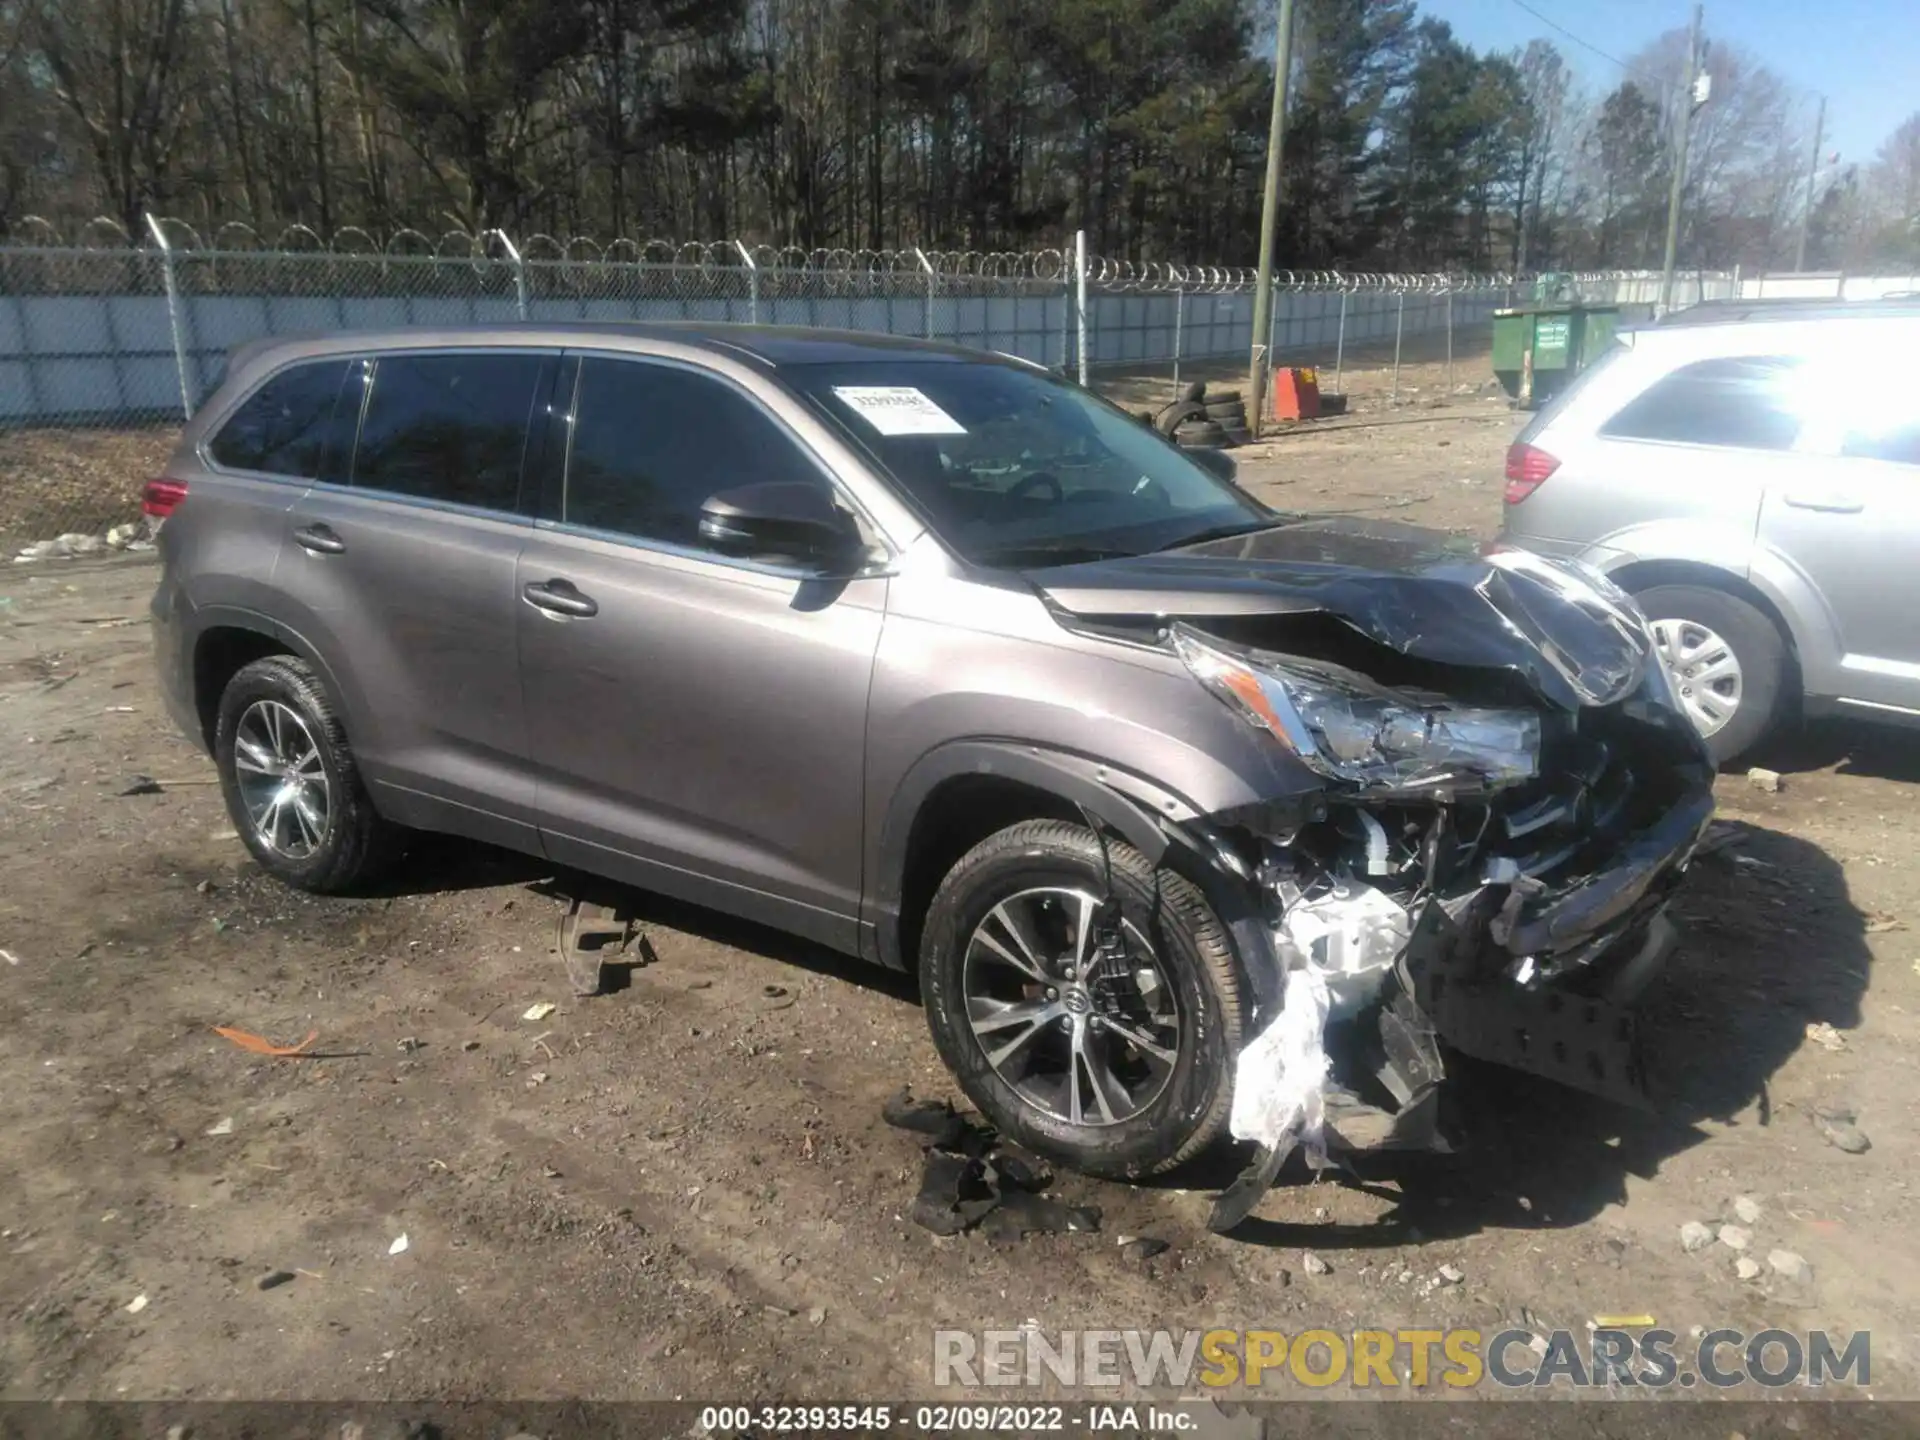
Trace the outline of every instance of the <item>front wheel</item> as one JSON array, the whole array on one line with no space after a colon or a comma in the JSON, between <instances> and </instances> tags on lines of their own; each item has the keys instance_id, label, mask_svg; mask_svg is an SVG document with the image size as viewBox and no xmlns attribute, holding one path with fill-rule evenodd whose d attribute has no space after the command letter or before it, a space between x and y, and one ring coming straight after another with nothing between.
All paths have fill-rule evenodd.
<instances>
[{"instance_id":1,"label":"front wheel","mask_svg":"<svg viewBox=\"0 0 1920 1440\"><path fill-rule=\"evenodd\" d=\"M1700 586L1668 585L1651 587L1635 597L1651 623L1658 650L1684 712L1705 739L1713 762L1723 764L1751 749L1771 729L1779 709L1786 676L1786 648L1773 622L1755 607L1725 592Z\"/></svg>"},{"instance_id":2,"label":"front wheel","mask_svg":"<svg viewBox=\"0 0 1920 1440\"><path fill-rule=\"evenodd\" d=\"M1132 846L1101 838L1080 825L1030 820L997 832L964 856L939 886L924 925L920 962L923 998L935 1044L968 1097L1013 1140L1062 1164L1091 1174L1130 1179L1169 1169L1200 1152L1223 1131L1230 1106L1233 1062L1241 1046L1243 980L1225 930L1196 887L1169 869L1156 869ZM1108 926L1100 920L1110 877L1116 909Z\"/></svg>"}]
</instances>

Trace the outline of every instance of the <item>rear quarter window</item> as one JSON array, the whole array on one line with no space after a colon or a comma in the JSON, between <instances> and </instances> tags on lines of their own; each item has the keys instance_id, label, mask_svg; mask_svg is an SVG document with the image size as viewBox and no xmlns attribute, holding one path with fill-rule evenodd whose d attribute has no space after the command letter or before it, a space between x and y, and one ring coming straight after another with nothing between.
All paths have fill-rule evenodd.
<instances>
[{"instance_id":1,"label":"rear quarter window","mask_svg":"<svg viewBox=\"0 0 1920 1440\"><path fill-rule=\"evenodd\" d=\"M1616 341L1595 358L1581 374L1537 409L1515 437L1516 443L1531 443L1561 416L1581 393L1591 388L1599 377L1630 352L1626 345Z\"/></svg>"},{"instance_id":2,"label":"rear quarter window","mask_svg":"<svg viewBox=\"0 0 1920 1440\"><path fill-rule=\"evenodd\" d=\"M319 477L333 431L335 405L347 367L345 359L296 364L274 374L247 398L218 430L207 449L213 461L225 468L310 480Z\"/></svg>"},{"instance_id":3,"label":"rear quarter window","mask_svg":"<svg viewBox=\"0 0 1920 1440\"><path fill-rule=\"evenodd\" d=\"M1792 356L1719 357L1682 366L1660 379L1616 412L1599 430L1604 437L1769 451L1791 450L1800 431L1801 422L1792 388L1801 362Z\"/></svg>"}]
</instances>

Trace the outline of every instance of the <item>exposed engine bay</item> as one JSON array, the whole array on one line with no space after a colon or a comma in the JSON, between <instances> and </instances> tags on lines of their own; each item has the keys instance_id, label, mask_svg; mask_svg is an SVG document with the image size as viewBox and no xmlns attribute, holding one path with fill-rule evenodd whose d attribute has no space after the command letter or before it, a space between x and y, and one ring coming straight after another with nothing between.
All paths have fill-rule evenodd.
<instances>
[{"instance_id":1,"label":"exposed engine bay","mask_svg":"<svg viewBox=\"0 0 1920 1440\"><path fill-rule=\"evenodd\" d=\"M1318 1168L1341 1150L1446 1148L1438 1122L1443 1046L1631 1105L1646 1105L1631 1004L1670 951L1674 934L1662 911L1712 813L1711 765L1675 700L1638 609L1600 576L1526 556L1435 550L1430 531L1338 521L1295 525L1180 552L1187 565L1156 575L1154 560L1076 568L1076 592L1052 597L1109 635L1151 624L1202 685L1271 739L1300 782L1269 802L1206 818L1185 838L1244 905L1232 926L1259 1000L1255 1033L1237 1059L1231 1132L1259 1146L1254 1163L1216 1205L1214 1228L1228 1229L1250 1212L1296 1147ZM1219 557L1204 590L1148 597L1158 579L1190 581L1194 556ZM1373 548L1374 567L1355 568L1354 545Z\"/></svg>"}]
</instances>

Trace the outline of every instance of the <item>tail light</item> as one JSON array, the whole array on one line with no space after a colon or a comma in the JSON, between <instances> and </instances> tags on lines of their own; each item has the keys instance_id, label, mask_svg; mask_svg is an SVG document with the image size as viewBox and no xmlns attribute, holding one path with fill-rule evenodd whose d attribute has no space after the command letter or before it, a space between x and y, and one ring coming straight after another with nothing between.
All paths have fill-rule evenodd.
<instances>
[{"instance_id":1,"label":"tail light","mask_svg":"<svg viewBox=\"0 0 1920 1440\"><path fill-rule=\"evenodd\" d=\"M187 482L166 478L160 478L148 481L143 490L142 501L142 514L155 519L166 519L184 501L188 493Z\"/></svg>"},{"instance_id":2,"label":"tail light","mask_svg":"<svg viewBox=\"0 0 1920 1440\"><path fill-rule=\"evenodd\" d=\"M1511 505L1523 502L1559 468L1559 459L1528 443L1516 442L1507 450L1505 462L1506 485L1504 495L1505 503Z\"/></svg>"}]
</instances>

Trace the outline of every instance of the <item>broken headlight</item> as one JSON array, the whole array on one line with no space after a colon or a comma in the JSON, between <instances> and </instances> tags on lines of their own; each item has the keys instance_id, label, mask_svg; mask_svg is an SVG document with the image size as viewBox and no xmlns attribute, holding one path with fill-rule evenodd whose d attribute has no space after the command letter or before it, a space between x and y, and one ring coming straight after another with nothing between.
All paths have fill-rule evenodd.
<instances>
[{"instance_id":1,"label":"broken headlight","mask_svg":"<svg viewBox=\"0 0 1920 1440\"><path fill-rule=\"evenodd\" d=\"M1525 781L1538 773L1540 718L1529 711L1420 704L1349 673L1304 662L1279 660L1226 649L1177 623L1170 631L1174 649L1198 680L1251 723L1269 732L1310 768L1325 776L1363 786L1401 790L1441 786L1464 780L1497 786Z\"/></svg>"}]
</instances>

